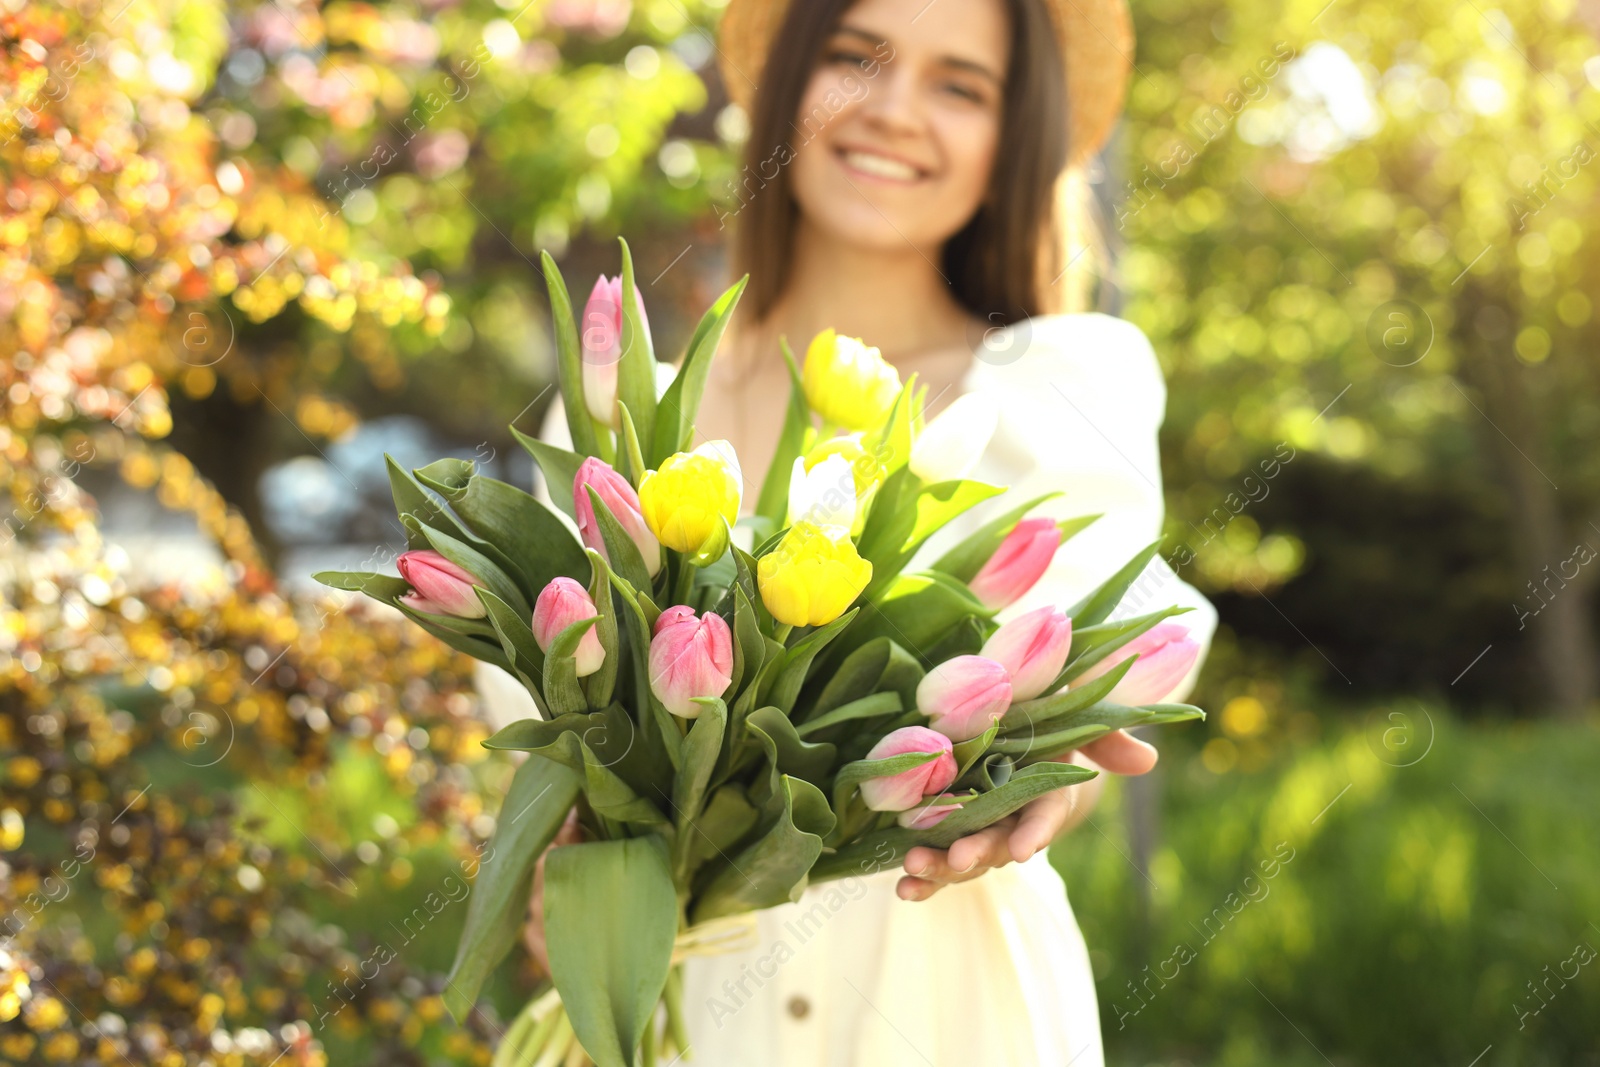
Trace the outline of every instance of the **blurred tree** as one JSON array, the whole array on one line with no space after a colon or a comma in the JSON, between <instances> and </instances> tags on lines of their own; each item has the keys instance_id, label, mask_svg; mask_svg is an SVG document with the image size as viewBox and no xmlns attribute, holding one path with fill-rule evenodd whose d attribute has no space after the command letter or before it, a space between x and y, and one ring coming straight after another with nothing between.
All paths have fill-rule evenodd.
<instances>
[{"instance_id":1,"label":"blurred tree","mask_svg":"<svg viewBox=\"0 0 1600 1067\"><path fill-rule=\"evenodd\" d=\"M0 17L8 52L0 78L0 342L17 354L6 369L7 424L29 433L105 419L148 440L167 440L263 536L255 484L267 464L348 430L363 412L413 408L462 433L500 435L550 377L535 250L563 251L581 228L678 223L704 205L704 170L717 171L719 149L664 133L679 114L701 110L710 40L676 0L495 4L221 3L216 0L156 0L76 5L5 0ZM237 553L246 540L243 523L228 535Z\"/></svg>"},{"instance_id":2,"label":"blurred tree","mask_svg":"<svg viewBox=\"0 0 1600 1067\"><path fill-rule=\"evenodd\" d=\"M1370 0L1300 0L1269 10L1249 0L1154 0L1137 8L1145 29L1130 106L1131 158L1114 213L1129 248L1120 265L1128 315L1146 329L1168 362L1172 534L1193 549L1199 580L1210 590L1259 600L1316 562L1293 518L1263 532L1254 505L1271 493L1273 476L1293 483L1328 467L1292 459L1305 451L1361 470L1372 485L1455 494L1459 511L1493 514L1507 531L1503 558L1478 556L1471 571L1445 576L1472 589L1473 605L1504 603L1501 624L1459 630L1462 668L1489 641L1534 649L1541 698L1568 715L1591 708L1596 695L1593 585L1600 538L1600 417L1594 298L1599 291L1600 70L1593 9L1553 0L1497 9L1438 0L1402 7ZM1392 595L1343 613L1347 633L1382 614L1449 631L1458 621L1435 604L1395 604ZM1358 511L1383 493L1360 493L1329 505ZM1434 529L1434 551L1452 552L1457 530ZM1410 565L1388 552L1391 583ZM1459 600L1465 588L1423 594Z\"/></svg>"}]
</instances>

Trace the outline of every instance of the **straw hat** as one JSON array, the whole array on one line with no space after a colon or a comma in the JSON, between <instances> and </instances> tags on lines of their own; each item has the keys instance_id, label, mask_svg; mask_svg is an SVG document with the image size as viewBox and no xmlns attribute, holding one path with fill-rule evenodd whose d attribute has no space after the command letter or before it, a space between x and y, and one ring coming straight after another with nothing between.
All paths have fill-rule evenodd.
<instances>
[{"instance_id":1,"label":"straw hat","mask_svg":"<svg viewBox=\"0 0 1600 1067\"><path fill-rule=\"evenodd\" d=\"M1122 110L1134 48L1133 29L1125 0L1042 0L1054 22L1064 61L1070 122L1070 166L1086 162L1105 144ZM725 83L733 100L749 111L773 37L785 18L788 0L729 0L720 24L720 63Z\"/></svg>"}]
</instances>

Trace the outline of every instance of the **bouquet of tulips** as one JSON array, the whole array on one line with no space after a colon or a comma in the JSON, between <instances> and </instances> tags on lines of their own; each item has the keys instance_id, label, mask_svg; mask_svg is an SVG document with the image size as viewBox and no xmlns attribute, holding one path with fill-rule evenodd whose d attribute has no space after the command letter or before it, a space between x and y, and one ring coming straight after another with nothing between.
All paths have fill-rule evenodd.
<instances>
[{"instance_id":1,"label":"bouquet of tulips","mask_svg":"<svg viewBox=\"0 0 1600 1067\"><path fill-rule=\"evenodd\" d=\"M1111 622L1115 607L1156 551L1152 544L1077 605L1041 608L998 626L993 616L1037 581L1060 542L1094 520L1024 517L1051 494L1004 509L919 573L906 568L930 534L1004 489L965 478L993 430L994 413L967 397L924 424L924 393L859 341L825 331L810 344L802 368L784 346L792 387L779 444L752 515L741 519L744 477L727 442L695 442L695 416L713 354L745 283L729 288L698 323L672 384L659 394L648 328L624 241L620 279L597 283L579 330L561 273L544 255L572 451L519 435L541 470L560 515L531 494L449 458L407 473L390 463L394 499L410 544L396 576L325 572L320 581L383 600L453 647L504 669L527 686L540 715L502 728L485 745L530 754L517 768L476 884L444 999L459 1020L524 923L535 864L575 807L586 841L550 850L543 875L546 937L554 988L524 1009L503 1039L496 1062L632 1067L685 1048L677 967L683 956L735 943L753 911L796 900L808 885L896 866L912 845L943 847L1004 817L1039 795L1093 776L1061 757L1111 729L1203 717L1196 707L1158 703L1193 664L1197 650L1169 609Z\"/></svg>"}]
</instances>

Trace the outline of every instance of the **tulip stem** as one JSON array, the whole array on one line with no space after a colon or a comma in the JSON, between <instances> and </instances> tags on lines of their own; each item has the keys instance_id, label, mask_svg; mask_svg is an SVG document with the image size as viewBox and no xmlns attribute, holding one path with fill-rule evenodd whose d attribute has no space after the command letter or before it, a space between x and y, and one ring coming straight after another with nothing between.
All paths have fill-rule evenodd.
<instances>
[{"instance_id":1,"label":"tulip stem","mask_svg":"<svg viewBox=\"0 0 1600 1067\"><path fill-rule=\"evenodd\" d=\"M777 625L774 634L774 638L781 644L787 645L787 640L794 628L793 624L781 623Z\"/></svg>"},{"instance_id":2,"label":"tulip stem","mask_svg":"<svg viewBox=\"0 0 1600 1067\"><path fill-rule=\"evenodd\" d=\"M686 557L679 557L679 568L674 587L671 605L680 605L687 604L693 585L693 567Z\"/></svg>"}]
</instances>

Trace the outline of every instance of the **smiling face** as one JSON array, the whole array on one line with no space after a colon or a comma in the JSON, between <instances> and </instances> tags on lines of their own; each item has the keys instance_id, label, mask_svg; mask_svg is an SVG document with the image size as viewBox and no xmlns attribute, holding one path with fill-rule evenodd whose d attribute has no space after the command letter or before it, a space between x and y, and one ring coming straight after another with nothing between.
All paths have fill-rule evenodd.
<instances>
[{"instance_id":1,"label":"smiling face","mask_svg":"<svg viewBox=\"0 0 1600 1067\"><path fill-rule=\"evenodd\" d=\"M805 224L852 244L891 250L909 243L930 257L971 219L987 193L1001 135L1005 80L1011 58L1011 19L1005 0L940 0L932 13L926 0L862 0L849 8L826 41L804 91L794 125L793 193Z\"/></svg>"}]
</instances>

